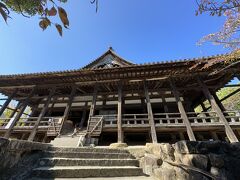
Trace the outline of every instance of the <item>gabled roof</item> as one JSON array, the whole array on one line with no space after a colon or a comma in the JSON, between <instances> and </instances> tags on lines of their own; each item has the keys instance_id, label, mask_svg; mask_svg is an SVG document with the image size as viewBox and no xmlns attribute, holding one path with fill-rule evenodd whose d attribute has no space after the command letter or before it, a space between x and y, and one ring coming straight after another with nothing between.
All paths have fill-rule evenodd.
<instances>
[{"instance_id":1,"label":"gabled roof","mask_svg":"<svg viewBox=\"0 0 240 180\"><path fill-rule=\"evenodd\" d=\"M121 67L127 67L135 64L133 63L128 61L122 58L118 55L116 54L112 48L113 47L109 47L109 48L104 54L87 65L82 68L83 69L95 69L104 68Z\"/></svg>"}]
</instances>

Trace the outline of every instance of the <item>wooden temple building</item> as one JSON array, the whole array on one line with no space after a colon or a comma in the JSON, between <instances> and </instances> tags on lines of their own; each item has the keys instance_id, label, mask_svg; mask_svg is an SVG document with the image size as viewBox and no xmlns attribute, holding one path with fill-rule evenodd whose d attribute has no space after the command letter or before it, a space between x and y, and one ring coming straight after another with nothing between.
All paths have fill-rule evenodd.
<instances>
[{"instance_id":1,"label":"wooden temple building","mask_svg":"<svg viewBox=\"0 0 240 180\"><path fill-rule=\"evenodd\" d=\"M240 60L227 64L220 61L212 61L223 57L216 56L167 62L161 62L145 64L135 64L123 59L114 52L111 47L103 55L81 69L53 72L10 75L0 75L0 92L8 97L2 105L0 111L1 116L8 107L13 99L18 102L17 106L8 117L0 117L0 136L7 138L17 138L31 141L48 142L57 137L71 134L77 126L79 133L84 132L87 139L95 139L99 145L108 145L115 142L131 144L144 144L148 142L166 142L173 143L179 140L217 140L233 142L238 142L240 133L240 114L238 109L226 111L216 93L235 77L240 78ZM22 117L26 107L31 107L31 113ZM203 112L195 112L194 110L198 105L202 106ZM205 107L203 102L208 100L211 105L210 109ZM215 62L208 66L208 62ZM239 90L229 95L239 92Z\"/></svg>"}]
</instances>

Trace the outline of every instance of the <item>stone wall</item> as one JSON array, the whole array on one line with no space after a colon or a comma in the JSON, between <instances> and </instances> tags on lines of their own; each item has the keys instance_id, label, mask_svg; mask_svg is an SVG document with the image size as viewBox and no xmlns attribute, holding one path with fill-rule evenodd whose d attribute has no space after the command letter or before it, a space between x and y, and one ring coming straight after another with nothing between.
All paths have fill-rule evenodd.
<instances>
[{"instance_id":1,"label":"stone wall","mask_svg":"<svg viewBox=\"0 0 240 180\"><path fill-rule=\"evenodd\" d=\"M208 141L198 142L188 141L180 141L176 143L171 145L166 143L158 144L146 144L146 147L144 156L140 158L140 164L146 174L148 174L160 180L205 180L210 179L233 180L240 179L240 143L233 143L231 144L223 142L217 141Z\"/></svg>"},{"instance_id":2,"label":"stone wall","mask_svg":"<svg viewBox=\"0 0 240 180\"><path fill-rule=\"evenodd\" d=\"M30 171L34 165L36 160L42 155L39 152L46 150L51 147L49 144L39 143L35 142L31 142L19 140L9 140L4 138L0 138L0 179L9 179L10 176L14 179L13 173L17 178L18 179L22 179L17 175L22 174L24 177L24 173L28 173L28 169Z\"/></svg>"}]
</instances>

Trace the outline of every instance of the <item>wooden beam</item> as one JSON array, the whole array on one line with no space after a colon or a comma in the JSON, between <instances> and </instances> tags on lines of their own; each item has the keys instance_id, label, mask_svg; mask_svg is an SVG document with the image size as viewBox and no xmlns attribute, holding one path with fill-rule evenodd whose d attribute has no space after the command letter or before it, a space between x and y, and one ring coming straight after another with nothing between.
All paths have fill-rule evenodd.
<instances>
[{"instance_id":1,"label":"wooden beam","mask_svg":"<svg viewBox=\"0 0 240 180\"><path fill-rule=\"evenodd\" d=\"M196 139L194 135L193 131L191 127L191 125L188 118L182 102L179 95L179 92L178 92L174 82L171 78L169 81L169 82L172 89L172 91L175 97L178 107L180 113L187 130L187 133L190 141L196 141Z\"/></svg>"},{"instance_id":2,"label":"wooden beam","mask_svg":"<svg viewBox=\"0 0 240 180\"><path fill-rule=\"evenodd\" d=\"M154 119L153 115L152 108L150 100L149 94L146 83L144 80L144 91L146 99L147 106L148 116L149 122L151 129L151 133L152 141L153 143L157 143L158 142L157 139L156 131L155 126Z\"/></svg>"},{"instance_id":3,"label":"wooden beam","mask_svg":"<svg viewBox=\"0 0 240 180\"><path fill-rule=\"evenodd\" d=\"M13 93L12 92L11 96L8 97L8 98L2 106L1 110L0 111L0 116L4 113L5 109L9 107L8 106L11 101L16 94L18 90L19 89L15 89Z\"/></svg>"},{"instance_id":4,"label":"wooden beam","mask_svg":"<svg viewBox=\"0 0 240 180\"><path fill-rule=\"evenodd\" d=\"M240 75L236 75L236 76L240 82Z\"/></svg>"},{"instance_id":5,"label":"wooden beam","mask_svg":"<svg viewBox=\"0 0 240 180\"><path fill-rule=\"evenodd\" d=\"M13 118L16 112L18 112L18 111L21 106L21 102L19 100L18 104L17 104L15 109L11 109L13 110L9 117L9 118ZM24 113L23 113L23 114L27 115Z\"/></svg>"},{"instance_id":6,"label":"wooden beam","mask_svg":"<svg viewBox=\"0 0 240 180\"><path fill-rule=\"evenodd\" d=\"M224 88L229 87L240 87L240 84L228 84L224 86Z\"/></svg>"},{"instance_id":7,"label":"wooden beam","mask_svg":"<svg viewBox=\"0 0 240 180\"><path fill-rule=\"evenodd\" d=\"M72 88L71 92L69 96L69 100L66 107L64 111L64 113L61 126L59 133L60 134L61 134L63 125L64 125L64 123L68 118L69 113L71 108L75 93L76 93L76 88L77 88L76 86L72 86Z\"/></svg>"},{"instance_id":8,"label":"wooden beam","mask_svg":"<svg viewBox=\"0 0 240 180\"><path fill-rule=\"evenodd\" d=\"M122 84L119 84L118 87L118 113L117 118L118 134L118 143L123 143L123 137L122 122L122 103L123 99L122 94Z\"/></svg>"},{"instance_id":9,"label":"wooden beam","mask_svg":"<svg viewBox=\"0 0 240 180\"><path fill-rule=\"evenodd\" d=\"M237 89L231 93L224 97L220 100L221 102L232 96L240 91L240 87L239 89Z\"/></svg>"},{"instance_id":10,"label":"wooden beam","mask_svg":"<svg viewBox=\"0 0 240 180\"><path fill-rule=\"evenodd\" d=\"M200 104L203 110L203 112L207 112L207 110L206 106L205 106L203 101L201 101Z\"/></svg>"},{"instance_id":11,"label":"wooden beam","mask_svg":"<svg viewBox=\"0 0 240 180\"><path fill-rule=\"evenodd\" d=\"M222 103L219 99L215 91L214 93L212 93L213 96L216 101L217 104L221 110L221 111L225 111L225 108Z\"/></svg>"},{"instance_id":12,"label":"wooden beam","mask_svg":"<svg viewBox=\"0 0 240 180\"><path fill-rule=\"evenodd\" d=\"M92 116L94 116L95 106L96 106L97 94L98 87L96 84L94 90L92 101L92 103L90 109L88 121L89 121Z\"/></svg>"},{"instance_id":13,"label":"wooden beam","mask_svg":"<svg viewBox=\"0 0 240 180\"><path fill-rule=\"evenodd\" d=\"M38 127L42 119L45 115L47 111L52 98L56 90L56 88L52 88L54 89L51 89L49 96L44 106L41 111L40 115L39 115L37 120L32 130L28 139L28 141L34 141L35 136L37 132Z\"/></svg>"},{"instance_id":14,"label":"wooden beam","mask_svg":"<svg viewBox=\"0 0 240 180\"><path fill-rule=\"evenodd\" d=\"M36 90L36 86L35 86L30 93L26 99L22 104L18 113L15 117L13 121L5 133L4 137L7 138L9 138L14 127L17 121L19 120L27 106L31 98L34 94Z\"/></svg>"},{"instance_id":15,"label":"wooden beam","mask_svg":"<svg viewBox=\"0 0 240 180\"><path fill-rule=\"evenodd\" d=\"M211 105L212 109L216 112L220 120L224 125L226 134L230 142L238 142L238 140L236 136L230 126L228 122L222 112L216 101L203 81L198 77L197 80L202 89L203 92L205 96L208 100Z\"/></svg>"}]
</instances>

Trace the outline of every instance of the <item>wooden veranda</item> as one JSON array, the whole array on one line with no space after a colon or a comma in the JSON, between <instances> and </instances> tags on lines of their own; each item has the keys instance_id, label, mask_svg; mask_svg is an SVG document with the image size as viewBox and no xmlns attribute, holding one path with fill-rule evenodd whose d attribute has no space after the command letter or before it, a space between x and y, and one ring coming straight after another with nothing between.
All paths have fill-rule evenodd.
<instances>
[{"instance_id":1,"label":"wooden veranda","mask_svg":"<svg viewBox=\"0 0 240 180\"><path fill-rule=\"evenodd\" d=\"M177 139L201 140L201 132L208 132L210 139L217 140L215 139L225 140L225 136L231 142L238 142L240 126L240 109L228 111L224 109L220 99L217 98L216 92L227 85L228 82L235 77L240 78L240 64L235 62L231 65L219 61L213 65L206 68L204 66L208 60L222 58L222 56L215 56L211 57L170 62L161 62L138 65L127 61L120 57L110 48L106 53L88 65L80 69L68 71L40 73L12 75L0 75L0 92L8 97L2 106L0 112L1 116L8 107L12 99L19 102L16 108L12 110L10 117L0 117L0 134L6 138L16 138L48 142L60 134L64 134L66 122L72 121L74 129L74 124L78 124L82 128L86 128L86 136L90 138L100 138L104 133L111 134L115 134L117 138L116 142L125 142L125 133L146 133L150 135L150 142L157 143L159 141L159 135L163 133L173 135L176 141ZM28 105L32 109L31 113L23 118L24 111ZM200 104L203 108L203 112L195 112L194 110ZM203 104L205 100L209 101L211 108L207 109ZM229 95L230 96L238 92L239 90Z\"/></svg>"}]
</instances>

